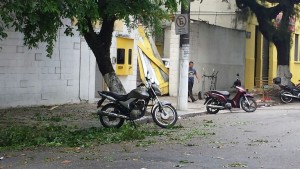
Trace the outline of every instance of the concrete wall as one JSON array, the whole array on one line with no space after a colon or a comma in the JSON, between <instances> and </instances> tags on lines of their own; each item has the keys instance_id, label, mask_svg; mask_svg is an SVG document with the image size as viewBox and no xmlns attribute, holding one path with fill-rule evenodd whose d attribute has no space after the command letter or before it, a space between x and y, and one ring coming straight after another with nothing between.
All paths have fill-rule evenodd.
<instances>
[{"instance_id":1,"label":"concrete wall","mask_svg":"<svg viewBox=\"0 0 300 169\"><path fill-rule=\"evenodd\" d=\"M46 58L46 44L40 44L39 48L30 50L23 45L23 34L8 29L8 38L0 42L0 108L7 107L41 105L63 104L68 103L77 103L81 101L87 101L94 102L97 95L96 89L104 89L102 77L99 71L96 67L96 63L95 58L84 39L76 32L73 37L68 37L64 35L64 29L59 29L58 36L55 46L54 52L51 58ZM133 55L134 71L133 75L119 77L121 80L127 92L136 87L137 54L136 41ZM122 31L118 31L114 32L111 50L111 57L116 57L116 36L129 36L129 38L138 39L137 31L128 32L125 26Z\"/></svg>"},{"instance_id":2,"label":"concrete wall","mask_svg":"<svg viewBox=\"0 0 300 169\"><path fill-rule=\"evenodd\" d=\"M81 42L78 34L73 37L67 37L63 34L63 30L59 30L57 40L52 58L47 58L45 50L46 44L40 44L39 49L35 49L29 50L27 47L23 46L23 34L12 31L8 31L8 37L6 40L0 41L0 45L2 48L0 52L0 107L51 104L56 104L72 102L79 102L79 78L80 80L79 72L81 52L80 53L81 46Z\"/></svg>"},{"instance_id":3,"label":"concrete wall","mask_svg":"<svg viewBox=\"0 0 300 169\"><path fill-rule=\"evenodd\" d=\"M190 15L192 20L204 21L210 24L215 25L216 25L228 28L239 29L245 29L245 27L244 22L238 19L236 10L237 11L238 10L236 6L235 0L228 0L228 2L224 2L221 0L205 0L200 3L201 2L196 0L192 2L191 3L191 15Z\"/></svg>"},{"instance_id":4,"label":"concrete wall","mask_svg":"<svg viewBox=\"0 0 300 169\"><path fill-rule=\"evenodd\" d=\"M204 72L207 75L212 75L213 70L218 71L217 88L219 90L225 90L229 89L232 85L236 78L236 74L239 73L241 81L244 82L245 50L245 32L224 28L219 27L211 25L201 22L196 22L191 24L190 47L190 60L194 62L194 66L198 73L201 77ZM194 94L201 90L202 86L201 83L195 83L194 90ZM208 90L210 84L208 80L206 80L205 89Z\"/></svg>"},{"instance_id":5,"label":"concrete wall","mask_svg":"<svg viewBox=\"0 0 300 169\"><path fill-rule=\"evenodd\" d=\"M179 52L180 54L179 45L179 35L176 35L175 32L175 25L173 21L170 26L165 29L164 46L164 57L169 58L170 58L169 78L169 92L170 96L177 96L179 76Z\"/></svg>"}]
</instances>

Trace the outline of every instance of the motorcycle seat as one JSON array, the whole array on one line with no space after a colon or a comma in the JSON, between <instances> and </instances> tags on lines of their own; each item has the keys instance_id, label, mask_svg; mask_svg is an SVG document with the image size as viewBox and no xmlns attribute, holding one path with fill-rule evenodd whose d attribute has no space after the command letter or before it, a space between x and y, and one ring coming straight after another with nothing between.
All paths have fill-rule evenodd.
<instances>
[{"instance_id":1,"label":"motorcycle seat","mask_svg":"<svg viewBox=\"0 0 300 169\"><path fill-rule=\"evenodd\" d=\"M119 101L123 101L127 100L127 95L121 95L113 92L107 91L102 91L101 93L112 97Z\"/></svg>"},{"instance_id":2,"label":"motorcycle seat","mask_svg":"<svg viewBox=\"0 0 300 169\"><path fill-rule=\"evenodd\" d=\"M221 94L225 96L229 96L231 94L227 91L219 91L216 90L212 91L212 92Z\"/></svg>"}]
</instances>

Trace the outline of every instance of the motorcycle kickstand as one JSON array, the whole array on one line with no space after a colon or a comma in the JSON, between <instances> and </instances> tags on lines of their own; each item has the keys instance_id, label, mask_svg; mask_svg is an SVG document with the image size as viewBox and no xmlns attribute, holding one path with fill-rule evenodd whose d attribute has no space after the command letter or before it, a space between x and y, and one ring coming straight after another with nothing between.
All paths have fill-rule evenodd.
<instances>
[{"instance_id":1,"label":"motorcycle kickstand","mask_svg":"<svg viewBox=\"0 0 300 169\"><path fill-rule=\"evenodd\" d=\"M137 127L136 123L132 120L130 120L130 124L135 128L137 128Z\"/></svg>"}]
</instances>

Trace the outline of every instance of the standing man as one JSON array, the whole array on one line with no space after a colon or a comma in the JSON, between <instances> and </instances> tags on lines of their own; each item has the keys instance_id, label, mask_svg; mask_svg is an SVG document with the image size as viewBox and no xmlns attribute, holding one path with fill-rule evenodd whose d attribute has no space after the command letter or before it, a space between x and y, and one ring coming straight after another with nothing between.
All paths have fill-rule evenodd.
<instances>
[{"instance_id":1,"label":"standing man","mask_svg":"<svg viewBox=\"0 0 300 169\"><path fill-rule=\"evenodd\" d=\"M191 60L189 63L189 70L188 74L189 72L188 79L188 95L191 99L193 103L194 102L197 100L193 97L193 93L192 91L194 83L194 77L195 75L198 80L199 83L200 78L198 76L196 71L193 67L194 64Z\"/></svg>"}]
</instances>

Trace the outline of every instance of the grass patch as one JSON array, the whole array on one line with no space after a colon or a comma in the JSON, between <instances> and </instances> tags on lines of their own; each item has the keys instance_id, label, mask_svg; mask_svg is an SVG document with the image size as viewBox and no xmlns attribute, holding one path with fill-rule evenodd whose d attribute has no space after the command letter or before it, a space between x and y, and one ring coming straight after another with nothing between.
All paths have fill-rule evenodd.
<instances>
[{"instance_id":1,"label":"grass patch","mask_svg":"<svg viewBox=\"0 0 300 169\"><path fill-rule=\"evenodd\" d=\"M214 125L212 120L205 120L204 118L203 123L204 127L216 127L215 123Z\"/></svg>"},{"instance_id":2,"label":"grass patch","mask_svg":"<svg viewBox=\"0 0 300 169\"><path fill-rule=\"evenodd\" d=\"M165 134L163 131L155 130L141 127L135 128L129 125L128 124L119 129L115 129L99 128L94 127L86 129L77 129L73 127L63 126L59 126L51 124L47 126L26 126L14 125L0 130L0 150L6 150L19 149L31 147L42 146L48 146L52 147L61 146L80 147L92 145L96 141L101 144L116 143L124 141L138 140L142 140L149 136L156 136Z\"/></svg>"},{"instance_id":3,"label":"grass patch","mask_svg":"<svg viewBox=\"0 0 300 169\"><path fill-rule=\"evenodd\" d=\"M137 142L136 147L147 147L151 145L156 143L156 141L154 140L149 140L145 141L138 141L138 144Z\"/></svg>"}]
</instances>

